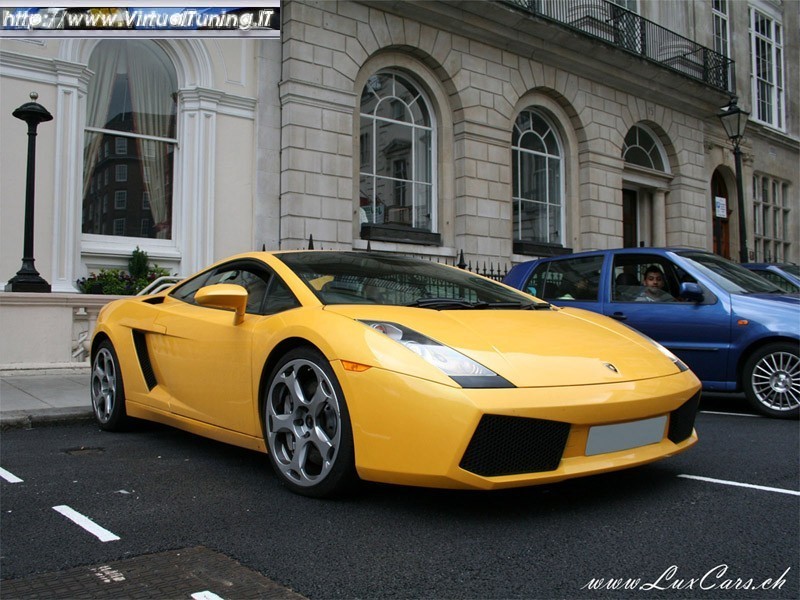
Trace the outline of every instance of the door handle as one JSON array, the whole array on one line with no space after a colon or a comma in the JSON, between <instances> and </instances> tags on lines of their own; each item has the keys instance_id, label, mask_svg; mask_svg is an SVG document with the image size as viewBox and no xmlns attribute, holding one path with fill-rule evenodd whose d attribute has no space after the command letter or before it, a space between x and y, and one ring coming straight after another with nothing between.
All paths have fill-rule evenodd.
<instances>
[{"instance_id":1,"label":"door handle","mask_svg":"<svg viewBox=\"0 0 800 600\"><path fill-rule=\"evenodd\" d=\"M616 312L609 315L609 316L614 319L621 321L623 321L627 319L627 317L624 313L620 312Z\"/></svg>"}]
</instances>

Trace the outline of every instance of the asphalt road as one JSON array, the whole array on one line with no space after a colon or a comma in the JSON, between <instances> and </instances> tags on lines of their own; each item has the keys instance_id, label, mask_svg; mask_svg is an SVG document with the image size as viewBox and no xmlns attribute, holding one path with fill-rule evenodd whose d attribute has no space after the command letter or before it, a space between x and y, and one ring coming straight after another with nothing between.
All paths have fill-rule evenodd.
<instances>
[{"instance_id":1,"label":"asphalt road","mask_svg":"<svg viewBox=\"0 0 800 600\"><path fill-rule=\"evenodd\" d=\"M453 492L367 484L356 497L325 502L298 497L283 489L269 469L267 457L148 423L125 434L103 433L89 423L2 432L1 445L0 578L20 581L37 574L61 572L80 566L95 566L164 551L200 547L210 549L308 598L800 598L800 494L799 423L705 412L697 417L701 443L680 456L633 470L526 489L495 492ZM85 516L107 533L91 532L64 516L64 505ZM719 409L713 398L703 403L706 410ZM723 408L745 411L747 407L725 404ZM101 542L100 534L120 538ZM9 475L23 481L11 484Z\"/></svg>"}]
</instances>

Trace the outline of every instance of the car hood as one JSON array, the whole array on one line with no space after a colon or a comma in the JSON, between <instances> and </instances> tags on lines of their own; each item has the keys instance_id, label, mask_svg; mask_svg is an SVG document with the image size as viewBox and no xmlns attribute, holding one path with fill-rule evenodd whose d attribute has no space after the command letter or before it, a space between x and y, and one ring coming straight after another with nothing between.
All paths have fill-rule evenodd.
<instances>
[{"instance_id":1,"label":"car hood","mask_svg":"<svg viewBox=\"0 0 800 600\"><path fill-rule=\"evenodd\" d=\"M797 307L800 306L800 294L796 293L785 293L781 294L773 293L759 293L757 294L746 294L748 295L739 294L733 295L735 301L746 303L750 303L758 305L765 302L764 306L768 306L773 303L779 303ZM795 307L795 315L797 309Z\"/></svg>"},{"instance_id":2,"label":"car hood","mask_svg":"<svg viewBox=\"0 0 800 600\"><path fill-rule=\"evenodd\" d=\"M578 309L524 310L438 310L385 306L328 305L325 309L358 320L385 321L405 326L459 351L505 378L518 387L537 387L615 383L672 375L680 371L655 345L632 330L606 317Z\"/></svg>"}]
</instances>

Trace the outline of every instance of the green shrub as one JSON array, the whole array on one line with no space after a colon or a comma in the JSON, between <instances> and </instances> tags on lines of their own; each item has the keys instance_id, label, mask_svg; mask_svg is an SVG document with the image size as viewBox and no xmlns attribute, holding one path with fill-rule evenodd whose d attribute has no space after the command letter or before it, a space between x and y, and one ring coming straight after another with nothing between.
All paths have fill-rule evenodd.
<instances>
[{"instance_id":1,"label":"green shrub","mask_svg":"<svg viewBox=\"0 0 800 600\"><path fill-rule=\"evenodd\" d=\"M128 262L128 271L118 268L101 269L99 273L91 273L88 277L76 280L77 288L83 293L114 295L134 295L158 278L170 274L168 270L157 266L150 266L147 253L141 250L137 246Z\"/></svg>"}]
</instances>

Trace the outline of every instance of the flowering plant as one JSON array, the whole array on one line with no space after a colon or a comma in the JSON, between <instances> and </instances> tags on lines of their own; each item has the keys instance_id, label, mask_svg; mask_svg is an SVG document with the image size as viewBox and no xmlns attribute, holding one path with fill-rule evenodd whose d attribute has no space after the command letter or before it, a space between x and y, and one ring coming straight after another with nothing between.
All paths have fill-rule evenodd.
<instances>
[{"instance_id":1,"label":"flowering plant","mask_svg":"<svg viewBox=\"0 0 800 600\"><path fill-rule=\"evenodd\" d=\"M114 295L134 295L161 276L165 276L170 274L168 270L157 266L150 266L147 253L136 247L129 261L129 271L119 268L101 269L99 273L92 272L88 277L77 279L76 284L79 290L83 293Z\"/></svg>"}]
</instances>

